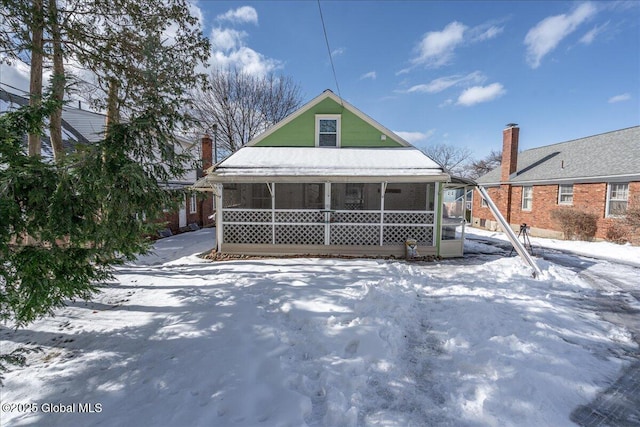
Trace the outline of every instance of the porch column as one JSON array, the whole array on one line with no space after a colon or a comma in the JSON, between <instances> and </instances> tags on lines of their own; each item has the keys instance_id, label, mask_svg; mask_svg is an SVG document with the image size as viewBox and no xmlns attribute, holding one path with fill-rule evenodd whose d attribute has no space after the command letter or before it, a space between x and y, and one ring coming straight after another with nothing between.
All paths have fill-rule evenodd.
<instances>
[{"instance_id":1,"label":"porch column","mask_svg":"<svg viewBox=\"0 0 640 427\"><path fill-rule=\"evenodd\" d=\"M216 252L221 252L221 248L223 241L223 206L222 201L223 185L218 183L213 185L213 191L215 200L216 208L215 214L216 226Z\"/></svg>"}]
</instances>

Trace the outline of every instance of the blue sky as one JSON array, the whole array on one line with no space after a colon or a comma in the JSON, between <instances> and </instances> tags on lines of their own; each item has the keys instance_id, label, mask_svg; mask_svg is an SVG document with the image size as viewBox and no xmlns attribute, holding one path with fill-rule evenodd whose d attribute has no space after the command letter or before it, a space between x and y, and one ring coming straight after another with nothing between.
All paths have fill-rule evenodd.
<instances>
[{"instance_id":1,"label":"blue sky","mask_svg":"<svg viewBox=\"0 0 640 427\"><path fill-rule=\"evenodd\" d=\"M211 66L235 65L254 73L277 72L289 76L300 85L305 103L329 88L374 119L420 148L436 144L458 145L471 149L475 158L482 158L492 150L501 150L502 130L507 122L520 124L520 150L615 130L640 124L640 1L577 2L543 1L320 1L339 88L338 92L331 67L317 1L199 1L194 2L193 11L200 16L204 33L213 43ZM2 65L0 76L2 82L28 88L25 67L20 72Z\"/></svg>"},{"instance_id":2,"label":"blue sky","mask_svg":"<svg viewBox=\"0 0 640 427\"><path fill-rule=\"evenodd\" d=\"M525 149L592 135L640 124L640 2L491 1L320 1L341 96L362 111L419 147L435 144L461 145L470 148L477 159L501 147L504 124L514 122L520 124L520 148ZM201 1L196 4L200 9L206 33L213 43L217 64L239 64L257 72L272 70L291 76L301 86L306 102L328 88L338 93L331 68L317 1L263 1L249 2Z\"/></svg>"}]
</instances>

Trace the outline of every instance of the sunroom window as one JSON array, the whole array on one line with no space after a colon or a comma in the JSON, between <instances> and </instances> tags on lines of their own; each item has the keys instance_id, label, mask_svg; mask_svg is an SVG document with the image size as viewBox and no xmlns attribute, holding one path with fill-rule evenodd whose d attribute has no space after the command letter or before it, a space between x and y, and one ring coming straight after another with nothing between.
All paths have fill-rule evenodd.
<instances>
[{"instance_id":1,"label":"sunroom window","mask_svg":"<svg viewBox=\"0 0 640 427\"><path fill-rule=\"evenodd\" d=\"M249 184L224 184L223 191L223 204L224 208L241 209L271 209L271 196L266 183L251 183Z\"/></svg>"}]
</instances>

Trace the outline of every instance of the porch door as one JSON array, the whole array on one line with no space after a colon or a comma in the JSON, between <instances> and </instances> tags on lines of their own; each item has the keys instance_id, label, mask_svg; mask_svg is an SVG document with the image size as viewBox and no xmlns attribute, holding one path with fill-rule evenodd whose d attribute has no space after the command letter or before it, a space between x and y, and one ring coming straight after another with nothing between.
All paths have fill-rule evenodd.
<instances>
[{"instance_id":1,"label":"porch door","mask_svg":"<svg viewBox=\"0 0 640 427\"><path fill-rule=\"evenodd\" d=\"M466 222L466 213L469 207L466 199L467 195L467 188L459 185L444 185L443 189L442 206L442 215L440 241L440 256L445 257L459 257L463 256L465 226Z\"/></svg>"},{"instance_id":2,"label":"porch door","mask_svg":"<svg viewBox=\"0 0 640 427\"><path fill-rule=\"evenodd\" d=\"M381 245L381 183L332 183L327 185L325 192L325 245L360 245L377 246Z\"/></svg>"}]
</instances>

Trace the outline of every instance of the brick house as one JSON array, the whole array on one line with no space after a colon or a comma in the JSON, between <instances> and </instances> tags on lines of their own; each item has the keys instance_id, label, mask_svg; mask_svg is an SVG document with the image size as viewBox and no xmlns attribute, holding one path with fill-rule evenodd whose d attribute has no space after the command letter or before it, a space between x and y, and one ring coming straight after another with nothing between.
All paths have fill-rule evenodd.
<instances>
[{"instance_id":1,"label":"brick house","mask_svg":"<svg viewBox=\"0 0 640 427\"><path fill-rule=\"evenodd\" d=\"M597 215L596 239L606 239L610 229L617 226L629 206L640 197L640 126L633 127L518 152L519 127L515 124L509 124L503 133L502 165L478 179L476 183L486 188L489 195L512 228L517 231L522 223L526 223L530 228L530 234L536 236L562 238L559 224L551 216L552 211L565 207ZM473 203L472 226L496 230L497 224L482 197L475 197ZM637 240L639 236L632 236Z\"/></svg>"},{"instance_id":2,"label":"brick house","mask_svg":"<svg viewBox=\"0 0 640 427\"><path fill-rule=\"evenodd\" d=\"M183 231L188 230L195 225L199 227L211 226L215 224L215 220L213 214L215 210L214 205L214 197L209 193L199 193L193 192L186 196L178 211L171 211L166 213L163 219L167 226L174 234ZM194 157L200 158L202 163L202 168L190 170L180 181L168 183L169 186L173 186L177 189L183 189L192 186L197 180L205 175L205 171L213 165L213 142L210 136L205 134L201 140L201 144L199 148L194 146L189 148Z\"/></svg>"}]
</instances>

